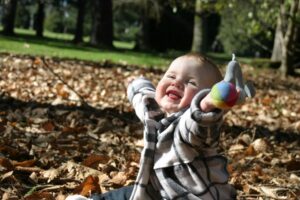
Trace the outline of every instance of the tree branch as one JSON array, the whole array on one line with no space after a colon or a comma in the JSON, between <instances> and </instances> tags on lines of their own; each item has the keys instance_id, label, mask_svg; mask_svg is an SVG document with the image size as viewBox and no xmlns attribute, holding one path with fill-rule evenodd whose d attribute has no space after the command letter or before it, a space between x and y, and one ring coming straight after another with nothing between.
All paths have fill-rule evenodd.
<instances>
[{"instance_id":1,"label":"tree branch","mask_svg":"<svg viewBox=\"0 0 300 200\"><path fill-rule=\"evenodd\" d=\"M78 97L79 98L82 105L85 106L89 107L89 105L88 104L80 94L76 92L77 91L66 82L56 73L50 68L44 57L41 58L41 59L44 67L53 75L60 81L65 85L66 85L66 87L75 93Z\"/></svg>"}]
</instances>

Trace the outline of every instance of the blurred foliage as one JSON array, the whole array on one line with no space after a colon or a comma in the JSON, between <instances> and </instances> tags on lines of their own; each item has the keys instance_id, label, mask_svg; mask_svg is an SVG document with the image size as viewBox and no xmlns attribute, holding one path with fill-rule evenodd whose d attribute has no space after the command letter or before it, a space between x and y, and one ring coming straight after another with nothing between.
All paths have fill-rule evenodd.
<instances>
[{"instance_id":1,"label":"blurred foliage","mask_svg":"<svg viewBox=\"0 0 300 200\"><path fill-rule=\"evenodd\" d=\"M73 33L75 32L76 18L77 13L75 8L72 6L68 4L65 4L61 5L57 5L59 6L52 5L48 6L46 13L45 25L45 29L49 30L50 31L62 33Z\"/></svg>"},{"instance_id":2,"label":"blurred foliage","mask_svg":"<svg viewBox=\"0 0 300 200\"><path fill-rule=\"evenodd\" d=\"M19 5L17 8L15 24L16 27L18 27L27 29L31 27L33 22L33 19L31 19L32 11L36 9L34 5L32 5L25 1L21 1L20 0Z\"/></svg>"},{"instance_id":3,"label":"blurred foliage","mask_svg":"<svg viewBox=\"0 0 300 200\"><path fill-rule=\"evenodd\" d=\"M114 10L113 16L114 26L114 36L117 40L126 41L135 41L137 35L140 30L140 23L139 18L140 20L140 15L139 8L135 3L130 3L124 4L118 3L114 6L113 10Z\"/></svg>"},{"instance_id":4,"label":"blurred foliage","mask_svg":"<svg viewBox=\"0 0 300 200\"><path fill-rule=\"evenodd\" d=\"M259 1L250 0L242 1L238 1L232 0L228 1L227 5L222 8L220 12L222 17L222 21L219 34L219 38L222 43L224 47L225 52L229 53L233 52L237 52L241 55L264 56L268 56L271 54L271 50L273 43L274 37L274 33L276 26L276 21L278 9L279 7L276 2L266 1L265 0Z\"/></svg>"}]
</instances>

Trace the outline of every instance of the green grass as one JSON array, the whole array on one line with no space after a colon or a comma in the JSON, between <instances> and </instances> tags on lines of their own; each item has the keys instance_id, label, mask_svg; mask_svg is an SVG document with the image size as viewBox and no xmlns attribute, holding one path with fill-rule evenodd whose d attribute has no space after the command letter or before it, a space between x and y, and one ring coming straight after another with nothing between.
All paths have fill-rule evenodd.
<instances>
[{"instance_id":1,"label":"green grass","mask_svg":"<svg viewBox=\"0 0 300 200\"><path fill-rule=\"evenodd\" d=\"M98 62L102 62L106 60L117 63L142 66L143 67L156 67L161 68L167 67L170 62L179 55L183 54L185 52L174 51L170 51L166 53L152 53L133 51L134 43L132 42L113 41L114 49L95 48L88 45L89 37L84 37L84 43L79 45L72 44L73 35L69 34L55 33L47 31L44 31L44 38L39 38L35 37L35 33L33 30L15 29L15 30L16 36L5 36L0 34L0 52L31 55L36 56L43 56L73 59L85 60ZM231 55L220 53L208 53L208 56L216 63L220 65L227 64L231 59ZM237 58L241 63L245 63L260 66L268 65L269 60L261 59L255 59L255 64L253 58L247 58L239 57Z\"/></svg>"},{"instance_id":2,"label":"green grass","mask_svg":"<svg viewBox=\"0 0 300 200\"><path fill-rule=\"evenodd\" d=\"M69 41L73 39L73 35L72 34L60 33L56 33L48 31L44 31L43 33L46 38L49 38L61 40L69 40ZM35 35L35 31L31 29L26 29L16 28L14 29L16 34L23 35L28 35L33 36ZM86 37L85 39L87 39Z\"/></svg>"},{"instance_id":3,"label":"green grass","mask_svg":"<svg viewBox=\"0 0 300 200\"><path fill-rule=\"evenodd\" d=\"M53 33L45 31L44 38L36 38L33 31L20 29L15 29L16 35L14 36L8 36L0 35L0 52L6 52L20 54L25 54L37 56L45 56L85 60L100 62L106 60L118 63L136 65L150 67L150 66L157 67L162 67L167 66L172 58L164 55L139 52L131 50L135 44L117 41L113 41L117 49L102 49L89 46L85 43L80 45L76 45L71 42L74 35Z\"/></svg>"}]
</instances>

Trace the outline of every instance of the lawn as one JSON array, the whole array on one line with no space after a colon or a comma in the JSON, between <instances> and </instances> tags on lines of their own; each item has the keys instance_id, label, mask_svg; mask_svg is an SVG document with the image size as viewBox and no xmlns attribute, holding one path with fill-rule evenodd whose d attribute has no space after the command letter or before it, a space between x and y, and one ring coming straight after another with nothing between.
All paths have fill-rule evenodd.
<instances>
[{"instance_id":1,"label":"lawn","mask_svg":"<svg viewBox=\"0 0 300 200\"><path fill-rule=\"evenodd\" d=\"M84 43L75 45L77 44L72 43L73 35L69 34L57 33L46 31L44 33L44 38L39 38L35 37L35 32L32 30L28 30L16 28L15 30L16 36L5 36L0 34L0 53L9 53L38 56L42 56L82 60L98 62L111 61L109 62L125 65L136 65L142 67L147 67L164 68L176 57L187 52L170 50L162 53L156 52L143 52L134 50L134 42L113 41L114 49L100 48L92 47L88 42L90 37L84 37ZM238 54L238 52L235 52L237 57L241 64L249 64L258 67L268 67L272 64L268 58L261 58L243 57ZM231 60L231 55L223 53L216 53L210 52L206 54L217 64L223 66Z\"/></svg>"},{"instance_id":2,"label":"lawn","mask_svg":"<svg viewBox=\"0 0 300 200\"><path fill-rule=\"evenodd\" d=\"M117 63L134 65L160 67L168 65L172 57L173 56L168 56L157 53L146 53L131 50L135 44L127 42L115 41L114 42L115 49L102 49L89 46L87 43L76 45L71 42L73 36L68 34L60 34L45 31L45 38L36 38L33 31L21 29L15 29L16 35L14 36L8 36L0 35L0 52L5 52L21 54L26 54L40 56L44 56L64 58L84 60L94 61L98 62L108 60ZM86 37L84 41L88 41Z\"/></svg>"}]
</instances>

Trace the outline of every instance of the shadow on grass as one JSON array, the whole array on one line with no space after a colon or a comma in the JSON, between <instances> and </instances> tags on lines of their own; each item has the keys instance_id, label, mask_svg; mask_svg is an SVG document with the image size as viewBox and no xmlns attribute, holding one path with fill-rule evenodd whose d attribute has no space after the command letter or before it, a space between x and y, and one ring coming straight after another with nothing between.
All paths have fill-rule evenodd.
<instances>
[{"instance_id":1,"label":"shadow on grass","mask_svg":"<svg viewBox=\"0 0 300 200\"><path fill-rule=\"evenodd\" d=\"M75 49L90 52L99 52L100 50L106 52L123 52L129 55L134 56L141 56L146 55L158 57L165 59L173 60L175 58L189 52L188 50L184 51L178 51L172 50L163 52L159 52L154 50L140 50L133 48L134 49L118 48L111 48L103 47L99 46L99 47L91 45L87 42L83 42L79 44L74 43L70 40L58 38L54 38L43 36L45 37L37 37L34 35L23 33L17 33L12 36L0 35L8 40L14 41L18 40L19 41L25 42L57 48L64 49L74 50ZM216 64L223 65L227 64L231 60L231 56L223 53L208 53L207 56L213 60Z\"/></svg>"},{"instance_id":2,"label":"shadow on grass","mask_svg":"<svg viewBox=\"0 0 300 200\"><path fill-rule=\"evenodd\" d=\"M18 40L19 41L32 43L42 45L64 49L77 49L87 51L96 52L100 50L92 46L87 43L76 44L72 42L72 40L61 39L57 38L43 37L35 37L37 36L21 33L19 33L12 36L3 35L1 36L8 40L14 41Z\"/></svg>"},{"instance_id":3,"label":"shadow on grass","mask_svg":"<svg viewBox=\"0 0 300 200\"><path fill-rule=\"evenodd\" d=\"M33 35L21 33L14 34L13 36L2 35L4 34L0 33L2 37L8 40L14 41L18 40L19 41L31 43L46 46L69 50L80 50L90 52L94 52L96 53L101 51L102 52L123 52L129 55L134 56L138 56L149 55L163 58L167 59L171 59L178 56L180 54L178 53L162 53L154 51L145 51L133 49L120 48L110 47L98 46L94 46L86 42L81 42L83 43L77 44L73 43L72 40L62 39L58 38L42 37L37 37Z\"/></svg>"}]
</instances>

